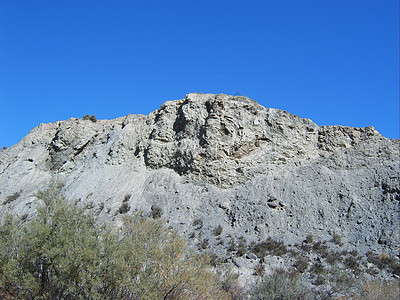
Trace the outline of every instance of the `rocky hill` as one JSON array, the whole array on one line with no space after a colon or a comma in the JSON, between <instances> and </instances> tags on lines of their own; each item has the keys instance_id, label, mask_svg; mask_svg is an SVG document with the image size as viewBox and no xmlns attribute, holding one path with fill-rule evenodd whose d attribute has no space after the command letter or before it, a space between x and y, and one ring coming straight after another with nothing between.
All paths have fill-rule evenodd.
<instances>
[{"instance_id":1,"label":"rocky hill","mask_svg":"<svg viewBox=\"0 0 400 300\"><path fill-rule=\"evenodd\" d=\"M293 266L300 270L299 258L273 252L281 246L288 252L305 253L308 258L305 268L311 268L316 258L324 260L320 246L338 251L357 251L361 269L379 272L384 269L372 265L374 254L386 255L398 263L400 240L400 190L399 141L385 138L372 127L358 128L339 126L319 126L308 119L303 119L282 110L266 108L246 97L208 94L188 94L185 99L165 102L160 108L148 115L129 115L112 120L71 119L38 126L17 144L7 149L0 150L0 215L9 212L23 218L30 218L37 202L36 192L55 180L64 184L63 191L68 199L77 201L98 215L99 221L121 224L120 216L140 210L153 217L163 216L170 224L188 237L191 244L203 251L211 251L218 261L233 263L244 277L249 278L258 264L265 264L267 270L278 266ZM341 262L346 267L346 253ZM277 247L267 247L268 243Z\"/></svg>"}]
</instances>

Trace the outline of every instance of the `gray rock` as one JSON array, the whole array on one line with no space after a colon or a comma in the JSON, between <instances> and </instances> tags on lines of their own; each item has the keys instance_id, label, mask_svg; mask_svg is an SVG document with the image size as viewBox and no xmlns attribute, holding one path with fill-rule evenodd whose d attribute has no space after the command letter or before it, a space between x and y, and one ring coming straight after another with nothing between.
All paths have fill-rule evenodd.
<instances>
[{"instance_id":1,"label":"gray rock","mask_svg":"<svg viewBox=\"0 0 400 300\"><path fill-rule=\"evenodd\" d=\"M155 217L161 216L188 237L195 236L191 241L209 239L209 248L222 258L231 239L243 236L247 244L272 237L288 244L301 243L309 234L316 240L331 240L334 234L339 235L345 246L356 247L361 254L371 251L396 255L400 246L399 233L400 170L399 165L399 141L385 138L372 127L358 128L339 126L319 126L307 119L303 119L282 110L266 108L246 97L208 94L188 94L185 99L165 102L160 108L148 115L130 115L112 120L99 120L95 122L73 118L65 121L41 125L34 129L16 145L0 151L0 216L10 212L18 216L31 215L38 202L36 192L46 187L52 179L64 183L63 192L72 201L79 199L88 209L97 210L99 222L114 222L118 227L121 223L121 216L118 212L126 196L131 195L126 204L130 209L127 214L140 210ZM215 237L214 230L220 224L223 229L221 235ZM244 269L247 260L243 258L238 265ZM194 220L201 220L203 226L193 226Z\"/></svg>"},{"instance_id":2,"label":"gray rock","mask_svg":"<svg viewBox=\"0 0 400 300\"><path fill-rule=\"evenodd\" d=\"M257 256L253 253L248 253L246 256L247 259L256 260L257 258Z\"/></svg>"},{"instance_id":3,"label":"gray rock","mask_svg":"<svg viewBox=\"0 0 400 300\"><path fill-rule=\"evenodd\" d=\"M268 202L267 205L271 208L275 208L279 205L275 202Z\"/></svg>"}]
</instances>

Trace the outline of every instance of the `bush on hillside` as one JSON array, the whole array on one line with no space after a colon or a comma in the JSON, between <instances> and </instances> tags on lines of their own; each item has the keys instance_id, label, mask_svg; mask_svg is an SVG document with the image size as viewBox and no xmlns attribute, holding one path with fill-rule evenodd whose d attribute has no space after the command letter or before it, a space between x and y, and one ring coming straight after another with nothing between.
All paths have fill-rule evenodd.
<instances>
[{"instance_id":1,"label":"bush on hillside","mask_svg":"<svg viewBox=\"0 0 400 300\"><path fill-rule=\"evenodd\" d=\"M255 300L279 300L283 299L287 300L308 299L314 299L312 293L299 283L297 277L293 276L289 273L282 270L276 270L273 274L268 276L264 276L260 282L251 290L250 295L250 299Z\"/></svg>"},{"instance_id":2,"label":"bush on hillside","mask_svg":"<svg viewBox=\"0 0 400 300\"><path fill-rule=\"evenodd\" d=\"M165 227L161 218L156 220L143 217L139 214L132 216L123 215L124 224L120 230L97 225L94 216L86 213L84 209L68 202L59 194L59 190L50 189L38 194L43 203L37 209L36 218L23 223L10 216L5 216L0 225L0 294L5 297L25 299L30 298L65 299L229 299L228 293L223 290L215 274L211 272L206 258L188 252L184 241L175 231Z\"/></svg>"},{"instance_id":3,"label":"bush on hillside","mask_svg":"<svg viewBox=\"0 0 400 300\"><path fill-rule=\"evenodd\" d=\"M363 284L362 299L369 300L376 300L374 299L385 300L398 299L400 292L400 284L399 280L389 282L385 281L379 281L377 280L375 281L366 282Z\"/></svg>"},{"instance_id":4,"label":"bush on hillside","mask_svg":"<svg viewBox=\"0 0 400 300\"><path fill-rule=\"evenodd\" d=\"M95 123L96 121L97 123L97 119L95 115L84 115L83 118L83 120L89 120Z\"/></svg>"}]
</instances>

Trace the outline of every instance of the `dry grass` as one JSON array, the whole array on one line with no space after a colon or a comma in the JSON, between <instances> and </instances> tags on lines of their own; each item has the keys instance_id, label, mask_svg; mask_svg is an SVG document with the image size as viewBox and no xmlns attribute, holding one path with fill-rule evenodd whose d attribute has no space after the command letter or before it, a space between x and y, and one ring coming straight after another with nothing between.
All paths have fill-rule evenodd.
<instances>
[{"instance_id":1,"label":"dry grass","mask_svg":"<svg viewBox=\"0 0 400 300\"><path fill-rule=\"evenodd\" d=\"M363 291L361 299L370 300L385 300L400 299L400 280L395 281L386 282L384 281L375 281L367 282L363 284Z\"/></svg>"}]
</instances>

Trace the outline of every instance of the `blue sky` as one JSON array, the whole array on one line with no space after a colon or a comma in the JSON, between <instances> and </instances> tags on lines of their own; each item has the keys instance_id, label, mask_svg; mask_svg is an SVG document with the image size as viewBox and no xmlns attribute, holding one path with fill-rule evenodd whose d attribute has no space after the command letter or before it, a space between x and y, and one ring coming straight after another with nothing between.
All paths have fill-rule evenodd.
<instances>
[{"instance_id":1,"label":"blue sky","mask_svg":"<svg viewBox=\"0 0 400 300\"><path fill-rule=\"evenodd\" d=\"M157 1L83 1L46 1L0 0L0 146L12 146L38 124L93 114L100 119L110 119L129 114L146 114L158 108L166 100L180 99L190 92L240 94L248 96L265 106L286 110L301 117L310 118L319 125L374 126L386 137L399 139L399 2L395 0L260 0L234 1L183 0Z\"/></svg>"}]
</instances>

